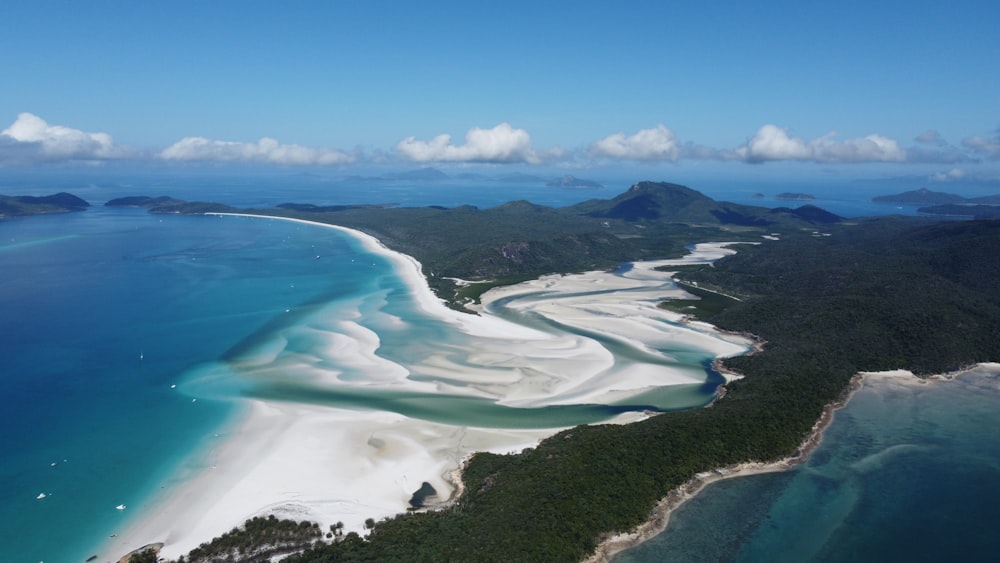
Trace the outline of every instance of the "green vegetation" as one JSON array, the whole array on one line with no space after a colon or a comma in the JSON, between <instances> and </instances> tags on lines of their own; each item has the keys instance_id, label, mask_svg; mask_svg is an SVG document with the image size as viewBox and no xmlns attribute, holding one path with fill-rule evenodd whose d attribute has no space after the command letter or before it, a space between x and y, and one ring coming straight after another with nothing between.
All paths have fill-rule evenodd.
<instances>
[{"instance_id":1,"label":"green vegetation","mask_svg":"<svg viewBox=\"0 0 1000 563\"><path fill-rule=\"evenodd\" d=\"M813 230L816 225L839 221L839 217L817 209L779 210L717 202L693 190L673 184L642 182L612 200L592 200L570 207L556 209L519 201L484 210L469 206L453 208L390 208L375 206L348 206L318 207L301 204L282 204L278 209L252 210L256 213L297 218L349 227L371 234L391 248L414 257L422 264L430 286L440 297L460 309L492 286L532 279L545 274L613 269L623 262L682 255L691 241L718 240L760 240L760 236L775 229L798 231ZM470 286L458 286L448 277L477 282Z\"/></svg>"},{"instance_id":2,"label":"green vegetation","mask_svg":"<svg viewBox=\"0 0 1000 563\"><path fill-rule=\"evenodd\" d=\"M659 307L672 311L701 318L705 318L716 315L738 302L735 298L716 291L711 291L686 283L681 283L686 292L695 295L696 299L673 299L660 303Z\"/></svg>"},{"instance_id":3,"label":"green vegetation","mask_svg":"<svg viewBox=\"0 0 1000 563\"><path fill-rule=\"evenodd\" d=\"M105 204L106 207L135 207L151 209L161 206L172 205L180 205L187 202L166 196L153 197L145 196L127 196L108 200Z\"/></svg>"},{"instance_id":4,"label":"green vegetation","mask_svg":"<svg viewBox=\"0 0 1000 563\"><path fill-rule=\"evenodd\" d=\"M180 557L178 563L217 563L234 561L247 562L267 562L276 556L301 551L320 539L322 535L318 525L310 522L297 522L285 519L280 520L272 515L266 518L257 517L246 521L242 528L236 528L209 542L203 544L189 553L187 557Z\"/></svg>"},{"instance_id":5,"label":"green vegetation","mask_svg":"<svg viewBox=\"0 0 1000 563\"><path fill-rule=\"evenodd\" d=\"M128 560L128 563L157 563L158 560L157 549L150 547L131 554Z\"/></svg>"},{"instance_id":6,"label":"green vegetation","mask_svg":"<svg viewBox=\"0 0 1000 563\"><path fill-rule=\"evenodd\" d=\"M751 371L763 361L772 366L782 363L789 372L802 360L846 363L850 371L907 368L919 373L941 373L972 363L1000 358L1000 301L1000 256L995 250L1000 242L1000 221L935 222L920 219L882 218L832 230L830 237L799 237L746 248L710 268L685 273L683 278L705 287L723 287L746 301L705 319L721 327L752 332L769 343L767 354L726 360L727 365Z\"/></svg>"},{"instance_id":7,"label":"green vegetation","mask_svg":"<svg viewBox=\"0 0 1000 563\"><path fill-rule=\"evenodd\" d=\"M33 196L10 196L0 195L0 219L5 217L74 212L85 210L90 204L84 200L72 194L63 192L53 195L37 197Z\"/></svg>"},{"instance_id":8,"label":"green vegetation","mask_svg":"<svg viewBox=\"0 0 1000 563\"><path fill-rule=\"evenodd\" d=\"M237 208L222 204L209 202L190 202L165 196L154 197L144 196L128 196L109 200L104 205L108 207L138 207L148 209L150 213L159 214L194 214L215 213L238 212Z\"/></svg>"}]
</instances>

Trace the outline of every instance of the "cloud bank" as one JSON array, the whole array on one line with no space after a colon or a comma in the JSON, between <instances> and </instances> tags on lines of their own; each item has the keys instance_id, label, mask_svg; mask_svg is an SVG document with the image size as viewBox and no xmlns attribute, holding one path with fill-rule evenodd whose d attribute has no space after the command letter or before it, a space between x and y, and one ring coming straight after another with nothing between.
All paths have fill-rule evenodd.
<instances>
[{"instance_id":1,"label":"cloud bank","mask_svg":"<svg viewBox=\"0 0 1000 563\"><path fill-rule=\"evenodd\" d=\"M941 146L946 144L946 143L939 132L935 130L927 130L919 135L914 139L917 143L936 145Z\"/></svg>"},{"instance_id":2,"label":"cloud bank","mask_svg":"<svg viewBox=\"0 0 1000 563\"><path fill-rule=\"evenodd\" d=\"M58 161L96 161L125 157L130 152L115 145L110 135L103 133L92 133L57 125L50 125L38 116L25 112L19 114L14 123L0 133L0 164L22 164Z\"/></svg>"},{"instance_id":3,"label":"cloud bank","mask_svg":"<svg viewBox=\"0 0 1000 563\"><path fill-rule=\"evenodd\" d=\"M419 140L412 136L405 138L396 145L396 151L406 159L418 162L433 162L527 163L536 164L550 158L558 157L562 152L557 149L543 153L534 150L529 133L522 129L515 129L508 123L504 122L490 129L475 127L468 131L465 137L465 144L454 145L449 134L441 134L428 141Z\"/></svg>"},{"instance_id":4,"label":"cloud bank","mask_svg":"<svg viewBox=\"0 0 1000 563\"><path fill-rule=\"evenodd\" d=\"M675 162L681 160L715 160L740 161L756 164L775 161L796 161L826 163L912 162L939 163L953 163L968 160L966 155L944 142L936 131L928 130L914 140L922 146L903 149L896 140L876 134L854 139L838 140L833 132L810 141L790 135L788 130L772 124L763 125L744 145L730 149L716 149L679 141L673 131L661 124L653 128L640 130L634 134L614 133L590 145L585 152L588 157L653 162ZM983 146L982 142L974 139L973 144Z\"/></svg>"},{"instance_id":5,"label":"cloud bank","mask_svg":"<svg viewBox=\"0 0 1000 563\"><path fill-rule=\"evenodd\" d=\"M362 160L372 163L385 163L390 161L519 164L541 164L560 160L579 166L603 160L624 160L638 162L676 162L684 160L740 161L757 164L780 161L831 163L956 163L1000 160L1000 129L991 136L965 137L960 146L949 144L937 130L929 129L914 137L912 146L904 148L894 139L878 134L843 140L831 133L809 140L790 134L788 129L772 124L761 126L743 145L726 149L717 149L680 141L674 132L662 124L630 134L619 132L604 137L571 154L560 148L536 149L528 132L504 122L491 128L474 127L468 130L463 143L455 143L447 133L423 141L411 135L397 143L394 150L344 151L281 143L267 136L256 142L221 141L198 136L186 137L159 152L142 152L116 145L109 134L87 132L59 125L51 125L32 113L20 113L12 125L0 132L0 166L81 161L90 163L116 159L156 158L168 161L275 164L280 165L342 165Z\"/></svg>"},{"instance_id":6,"label":"cloud bank","mask_svg":"<svg viewBox=\"0 0 1000 563\"><path fill-rule=\"evenodd\" d=\"M592 144L587 151L590 156L645 161L675 161L680 157L681 151L675 135L671 130L661 124L653 128L641 130L631 136L627 136L623 133L616 133L608 136Z\"/></svg>"},{"instance_id":7,"label":"cloud bank","mask_svg":"<svg viewBox=\"0 0 1000 563\"><path fill-rule=\"evenodd\" d=\"M741 159L751 163L788 160L795 161L811 161L825 163L901 162L907 161L906 151L900 148L895 140L876 134L869 135L862 138L837 141L833 132L810 141L790 136L786 130L777 126L769 124L761 127L753 137L743 146L736 149L733 153Z\"/></svg>"},{"instance_id":8,"label":"cloud bank","mask_svg":"<svg viewBox=\"0 0 1000 563\"><path fill-rule=\"evenodd\" d=\"M989 159L1000 159L1000 130L994 137L974 136L967 138L962 141L962 145Z\"/></svg>"},{"instance_id":9,"label":"cloud bank","mask_svg":"<svg viewBox=\"0 0 1000 563\"><path fill-rule=\"evenodd\" d=\"M335 150L314 148L297 145L281 144L277 140L265 137L254 143L213 140L202 137L186 137L162 151L159 156L165 160L186 161L234 162L263 163L286 165L328 165L349 163L355 160L355 156Z\"/></svg>"}]
</instances>

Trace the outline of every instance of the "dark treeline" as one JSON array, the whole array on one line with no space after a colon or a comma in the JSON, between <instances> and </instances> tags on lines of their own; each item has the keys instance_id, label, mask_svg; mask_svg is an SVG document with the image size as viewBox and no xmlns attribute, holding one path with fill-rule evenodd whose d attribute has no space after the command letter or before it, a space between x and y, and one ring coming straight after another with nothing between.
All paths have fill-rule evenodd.
<instances>
[{"instance_id":1,"label":"dark treeline","mask_svg":"<svg viewBox=\"0 0 1000 563\"><path fill-rule=\"evenodd\" d=\"M268 562L276 556L303 550L324 536L316 523L298 522L286 519L278 519L272 515L266 518L256 517L246 521L242 527L235 528L210 542L204 543L190 552L187 556L179 558L178 563Z\"/></svg>"}]
</instances>

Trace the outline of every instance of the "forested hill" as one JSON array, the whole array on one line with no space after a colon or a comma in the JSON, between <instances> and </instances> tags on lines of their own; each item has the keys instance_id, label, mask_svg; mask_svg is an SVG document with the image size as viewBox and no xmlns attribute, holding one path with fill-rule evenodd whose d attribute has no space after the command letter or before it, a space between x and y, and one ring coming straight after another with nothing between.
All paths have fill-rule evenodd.
<instances>
[{"instance_id":1,"label":"forested hill","mask_svg":"<svg viewBox=\"0 0 1000 563\"><path fill-rule=\"evenodd\" d=\"M788 354L791 362L805 356L849 363L852 371L906 368L922 373L940 373L973 363L1000 360L1000 264L1000 221L929 222L917 219L881 218L833 230L830 236L786 239L754 247L741 247L740 252L701 271L683 273L683 278L702 287L717 287L746 299L746 303L707 318L714 324L749 331L774 344L771 355ZM732 364L753 363L758 359L733 359Z\"/></svg>"},{"instance_id":2,"label":"forested hill","mask_svg":"<svg viewBox=\"0 0 1000 563\"><path fill-rule=\"evenodd\" d=\"M697 240L759 240L762 235L777 230L785 232L810 232L819 226L838 223L843 219L813 206L774 209L718 202L690 188L670 183L640 182L611 200L592 200L565 208L550 208L519 200L486 210L467 205L449 209L437 207L411 208L385 208L374 206L313 207L302 204L284 204L278 209L254 211L330 223L354 228L371 234L390 247L415 257L422 265L432 287L447 301L461 301L462 295L448 277L485 282L478 289L551 273L613 268L622 262L683 255L685 245Z\"/></svg>"},{"instance_id":3,"label":"forested hill","mask_svg":"<svg viewBox=\"0 0 1000 563\"><path fill-rule=\"evenodd\" d=\"M85 210L90 204L84 200L72 194L62 192L47 196L12 196L0 195L0 218L12 216L21 216L43 214L64 213Z\"/></svg>"}]
</instances>

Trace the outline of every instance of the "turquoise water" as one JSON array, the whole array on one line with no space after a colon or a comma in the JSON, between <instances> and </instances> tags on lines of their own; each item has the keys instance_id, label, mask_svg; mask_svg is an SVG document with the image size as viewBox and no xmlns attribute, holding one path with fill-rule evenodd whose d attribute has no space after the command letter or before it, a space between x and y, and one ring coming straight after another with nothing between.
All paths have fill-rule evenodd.
<instances>
[{"instance_id":1,"label":"turquoise water","mask_svg":"<svg viewBox=\"0 0 1000 563\"><path fill-rule=\"evenodd\" d=\"M843 410L838 411L821 444L803 465L789 472L735 478L714 483L674 512L667 530L651 540L616 556L615 563L669 561L777 561L994 561L1000 545L1000 444L994 433L1000 425L1000 369L981 373L969 374L952 381L918 382L893 379L870 379Z\"/></svg>"},{"instance_id":2,"label":"turquoise water","mask_svg":"<svg viewBox=\"0 0 1000 563\"><path fill-rule=\"evenodd\" d=\"M721 379L706 367L712 356L700 350L670 350L705 380L611 404L513 408L479 396L447 396L406 388L396 390L350 383L377 380L383 372L329 353L331 338L352 338L357 332L377 334L380 358L398 365L418 364L429 358L445 357L460 373L465 365L479 373L503 369L469 363L468 351L481 349L480 342L425 314L388 259L366 252L357 240L336 230L286 221L245 217L151 216L141 210L94 208L82 213L0 221L0 254L4 275L0 282L2 393L0 397L0 520L0 561L76 561L98 552L101 543L152 507L154 495L203 469L200 453L226 438L227 422L235 420L245 397L312 403L339 408L387 410L422 419L453 424L503 428L553 428L600 421L626 411L689 408L708 403ZM624 361L654 361L650 353L639 353L614 342ZM442 376L415 371L407 379L417 383L443 381ZM333 372L341 386L323 379Z\"/></svg>"},{"instance_id":3,"label":"turquoise water","mask_svg":"<svg viewBox=\"0 0 1000 563\"><path fill-rule=\"evenodd\" d=\"M190 374L221 357L255 331L316 301L369 292L373 271L390 273L390 265L373 256L358 268L351 261L359 252L355 241L332 231L285 222L171 216L158 218L141 211L93 209L79 214L0 221L0 255L4 275L0 282L0 367L0 428L0 561L72 561L85 559L94 547L122 526L161 485L196 460L191 454L218 437L216 433L239 409L229 393L196 401L182 390Z\"/></svg>"}]
</instances>

